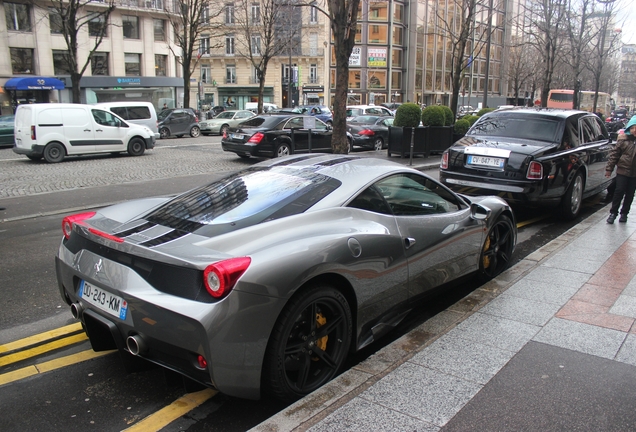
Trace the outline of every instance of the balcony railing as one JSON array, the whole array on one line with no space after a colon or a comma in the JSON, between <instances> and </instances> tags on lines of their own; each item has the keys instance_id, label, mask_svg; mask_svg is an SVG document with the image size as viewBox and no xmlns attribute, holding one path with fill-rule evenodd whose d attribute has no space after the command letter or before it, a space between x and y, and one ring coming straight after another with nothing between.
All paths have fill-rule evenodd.
<instances>
[{"instance_id":1,"label":"balcony railing","mask_svg":"<svg viewBox=\"0 0 636 432\"><path fill-rule=\"evenodd\" d=\"M304 57L323 57L324 53L324 48L318 49L306 49L301 51L299 50L295 50L291 53L293 58ZM215 49L211 48L209 54L210 57L219 57L236 56L240 55L237 53L230 55L226 54L225 47ZM278 57L288 58L290 53L281 53Z\"/></svg>"}]
</instances>

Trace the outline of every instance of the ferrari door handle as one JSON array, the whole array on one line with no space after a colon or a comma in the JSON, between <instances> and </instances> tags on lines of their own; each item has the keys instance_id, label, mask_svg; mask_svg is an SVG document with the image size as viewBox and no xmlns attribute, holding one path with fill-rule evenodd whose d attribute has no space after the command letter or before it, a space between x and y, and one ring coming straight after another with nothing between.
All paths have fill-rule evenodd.
<instances>
[{"instance_id":1,"label":"ferrari door handle","mask_svg":"<svg viewBox=\"0 0 636 432\"><path fill-rule=\"evenodd\" d=\"M404 240L405 248L408 249L414 245L415 245L416 241L414 238L405 238Z\"/></svg>"}]
</instances>

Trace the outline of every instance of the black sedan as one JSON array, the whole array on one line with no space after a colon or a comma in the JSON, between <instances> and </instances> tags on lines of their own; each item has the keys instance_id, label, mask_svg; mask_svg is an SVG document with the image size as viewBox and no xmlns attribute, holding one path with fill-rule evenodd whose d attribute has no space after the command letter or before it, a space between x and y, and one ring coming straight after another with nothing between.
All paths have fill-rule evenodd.
<instances>
[{"instance_id":1,"label":"black sedan","mask_svg":"<svg viewBox=\"0 0 636 432\"><path fill-rule=\"evenodd\" d=\"M298 153L325 152L331 152L331 144L332 128L315 117L292 113L274 113L258 115L241 123L224 134L221 142L223 151L233 152L243 158L247 158L251 156L268 157L280 157Z\"/></svg>"},{"instance_id":2,"label":"black sedan","mask_svg":"<svg viewBox=\"0 0 636 432\"><path fill-rule=\"evenodd\" d=\"M605 166L612 144L604 124L596 115L581 111L554 109L527 108L496 111L483 116L474 124L464 137L443 153L440 168L440 181L458 192L473 195L497 195L506 199L509 203L528 207L557 206L562 217L566 219L573 219L580 211L582 199L601 192L609 186L614 178L604 178Z\"/></svg>"},{"instance_id":3,"label":"black sedan","mask_svg":"<svg viewBox=\"0 0 636 432\"><path fill-rule=\"evenodd\" d=\"M386 116L362 115L353 118L347 121L347 130L350 143L350 148L352 151L354 146L360 146L370 148L379 151L386 147L389 133L389 128L393 123L394 117Z\"/></svg>"}]
</instances>

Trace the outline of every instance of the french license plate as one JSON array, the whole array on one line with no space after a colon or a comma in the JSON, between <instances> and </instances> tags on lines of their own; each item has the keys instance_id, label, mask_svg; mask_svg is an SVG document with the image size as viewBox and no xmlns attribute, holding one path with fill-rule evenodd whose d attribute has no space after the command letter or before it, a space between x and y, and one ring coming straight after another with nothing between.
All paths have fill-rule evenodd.
<instances>
[{"instance_id":1,"label":"french license plate","mask_svg":"<svg viewBox=\"0 0 636 432\"><path fill-rule=\"evenodd\" d=\"M487 166L492 167L503 168L505 159L500 158L496 158L492 157L484 156L469 155L467 159L467 163L471 165L476 165Z\"/></svg>"},{"instance_id":2,"label":"french license plate","mask_svg":"<svg viewBox=\"0 0 636 432\"><path fill-rule=\"evenodd\" d=\"M231 138L234 139L242 140L245 137L241 134L231 134Z\"/></svg>"},{"instance_id":3,"label":"french license plate","mask_svg":"<svg viewBox=\"0 0 636 432\"><path fill-rule=\"evenodd\" d=\"M108 313L123 320L126 320L127 310L127 302L122 298L82 280L80 283L79 295L83 300Z\"/></svg>"}]
</instances>

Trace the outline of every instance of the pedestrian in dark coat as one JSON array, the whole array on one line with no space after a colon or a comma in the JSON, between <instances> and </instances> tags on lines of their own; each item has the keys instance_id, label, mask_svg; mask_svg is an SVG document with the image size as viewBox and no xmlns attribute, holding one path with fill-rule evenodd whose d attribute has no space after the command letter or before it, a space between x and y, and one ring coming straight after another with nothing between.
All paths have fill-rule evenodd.
<instances>
[{"instance_id":1,"label":"pedestrian in dark coat","mask_svg":"<svg viewBox=\"0 0 636 432\"><path fill-rule=\"evenodd\" d=\"M619 135L617 142L609 157L606 167L605 177L610 177L615 167L617 171L615 182L615 188L609 216L607 220L607 224L613 224L618 214L620 206L620 215L619 222L623 223L627 222L627 218L636 190L636 115L630 119L626 126L624 133Z\"/></svg>"}]
</instances>

